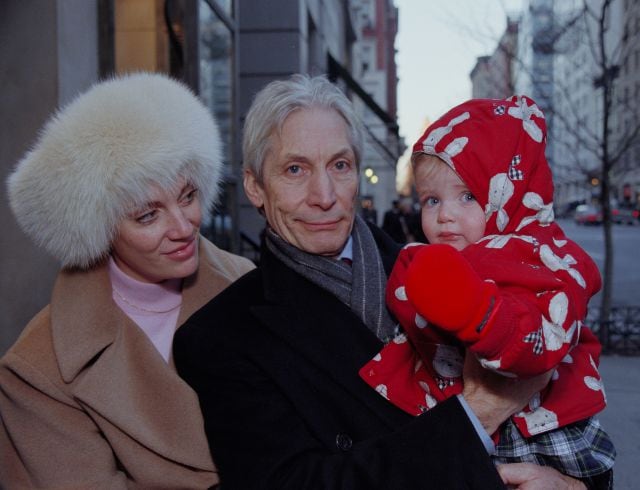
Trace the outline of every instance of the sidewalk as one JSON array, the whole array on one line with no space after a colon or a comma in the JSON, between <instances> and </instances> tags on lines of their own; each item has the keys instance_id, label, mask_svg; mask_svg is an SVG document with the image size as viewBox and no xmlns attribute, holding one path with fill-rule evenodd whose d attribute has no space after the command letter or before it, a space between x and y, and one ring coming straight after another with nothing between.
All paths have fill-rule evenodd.
<instances>
[{"instance_id":1,"label":"sidewalk","mask_svg":"<svg viewBox=\"0 0 640 490\"><path fill-rule=\"evenodd\" d=\"M640 488L637 474L640 464L640 357L628 357L611 355L601 357L600 370L604 383L608 406L599 417L604 430L608 432L612 438L618 452L614 473L614 490L630 490Z\"/></svg>"}]
</instances>

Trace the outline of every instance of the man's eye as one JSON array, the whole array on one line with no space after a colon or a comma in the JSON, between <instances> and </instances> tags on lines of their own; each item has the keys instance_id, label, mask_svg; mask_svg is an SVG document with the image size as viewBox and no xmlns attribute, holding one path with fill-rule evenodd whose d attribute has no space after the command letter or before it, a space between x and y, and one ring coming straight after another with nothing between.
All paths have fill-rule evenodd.
<instances>
[{"instance_id":1,"label":"man's eye","mask_svg":"<svg viewBox=\"0 0 640 490\"><path fill-rule=\"evenodd\" d=\"M301 167L298 165L291 165L286 169L287 171L287 173L294 174L299 174L301 171Z\"/></svg>"},{"instance_id":2,"label":"man's eye","mask_svg":"<svg viewBox=\"0 0 640 490\"><path fill-rule=\"evenodd\" d=\"M338 170L346 170L350 168L350 164L347 162L343 160L342 160L335 163L335 168Z\"/></svg>"}]
</instances>

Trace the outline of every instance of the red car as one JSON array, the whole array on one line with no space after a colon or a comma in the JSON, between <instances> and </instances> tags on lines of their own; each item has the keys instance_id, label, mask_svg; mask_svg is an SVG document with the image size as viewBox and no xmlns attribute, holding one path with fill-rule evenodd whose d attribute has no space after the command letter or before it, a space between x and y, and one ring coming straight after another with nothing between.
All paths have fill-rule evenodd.
<instances>
[{"instance_id":1,"label":"red car","mask_svg":"<svg viewBox=\"0 0 640 490\"><path fill-rule=\"evenodd\" d=\"M615 223L632 225L638 223L639 211L634 209L626 208L613 208L611 211L612 217L612 221Z\"/></svg>"},{"instance_id":2,"label":"red car","mask_svg":"<svg viewBox=\"0 0 640 490\"><path fill-rule=\"evenodd\" d=\"M587 204L583 204L576 207L574 219L577 224L586 225L597 225L602 223L602 213L600 209L592 205Z\"/></svg>"}]
</instances>

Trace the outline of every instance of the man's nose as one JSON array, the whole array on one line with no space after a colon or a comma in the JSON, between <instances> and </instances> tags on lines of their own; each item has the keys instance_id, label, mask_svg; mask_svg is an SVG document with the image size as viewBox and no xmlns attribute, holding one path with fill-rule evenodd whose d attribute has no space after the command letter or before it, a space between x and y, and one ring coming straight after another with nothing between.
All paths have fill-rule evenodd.
<instances>
[{"instance_id":1,"label":"man's nose","mask_svg":"<svg viewBox=\"0 0 640 490\"><path fill-rule=\"evenodd\" d=\"M323 171L314 172L311 179L308 198L310 204L326 209L330 208L336 201L335 183L332 177L326 170L321 170Z\"/></svg>"}]
</instances>

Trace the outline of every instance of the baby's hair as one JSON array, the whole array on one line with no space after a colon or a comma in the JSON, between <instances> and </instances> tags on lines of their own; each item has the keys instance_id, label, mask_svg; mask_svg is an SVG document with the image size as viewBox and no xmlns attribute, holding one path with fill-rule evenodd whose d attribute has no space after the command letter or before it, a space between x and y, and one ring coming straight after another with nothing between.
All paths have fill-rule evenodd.
<instances>
[{"instance_id":1,"label":"baby's hair","mask_svg":"<svg viewBox=\"0 0 640 490\"><path fill-rule=\"evenodd\" d=\"M415 170L418 165L423 166L428 166L429 168L425 170L426 174L423 174L424 177L431 178L435 173L439 167L438 162L444 165L448 165L443 160L436 156L424 153L417 153L411 158L412 168L415 177Z\"/></svg>"}]
</instances>

